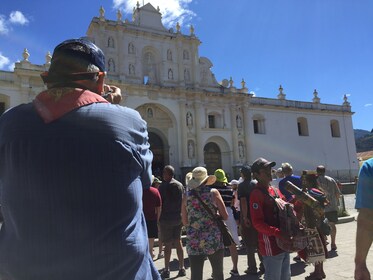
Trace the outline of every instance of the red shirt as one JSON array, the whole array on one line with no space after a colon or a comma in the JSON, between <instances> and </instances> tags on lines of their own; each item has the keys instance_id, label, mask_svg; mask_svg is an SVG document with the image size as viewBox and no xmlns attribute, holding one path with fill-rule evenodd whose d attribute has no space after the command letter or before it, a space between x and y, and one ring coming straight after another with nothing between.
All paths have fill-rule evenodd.
<instances>
[{"instance_id":1,"label":"red shirt","mask_svg":"<svg viewBox=\"0 0 373 280\"><path fill-rule=\"evenodd\" d=\"M143 209L144 215L146 220L152 221L157 220L157 216L155 210L157 207L161 207L162 203L161 202L161 197L159 192L157 188L151 187L148 189L144 189L143 192Z\"/></svg>"},{"instance_id":2,"label":"red shirt","mask_svg":"<svg viewBox=\"0 0 373 280\"><path fill-rule=\"evenodd\" d=\"M276 196L275 192L272 187L268 187L261 185L257 183L250 196L250 202L249 204L252 223L255 228L258 232L258 237L259 251L262 256L274 256L284 252L277 245L275 238L280 236L279 222L277 212L276 210L277 206L274 200L268 195L262 192L268 192L272 196ZM285 198L278 189L277 192L283 200ZM262 190L258 189L261 188Z\"/></svg>"}]
</instances>

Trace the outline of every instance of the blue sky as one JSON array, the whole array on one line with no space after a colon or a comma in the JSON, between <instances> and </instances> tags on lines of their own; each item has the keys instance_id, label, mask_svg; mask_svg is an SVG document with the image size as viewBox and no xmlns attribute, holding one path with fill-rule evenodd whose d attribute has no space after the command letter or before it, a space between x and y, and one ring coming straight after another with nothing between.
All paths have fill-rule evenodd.
<instances>
[{"instance_id":1,"label":"blue sky","mask_svg":"<svg viewBox=\"0 0 373 280\"><path fill-rule=\"evenodd\" d=\"M149 2L155 7L160 6L166 28L174 27L177 21L181 23L183 33L189 34L189 25L193 24L196 36L202 41L199 51L200 56L208 57L214 65L212 69L218 81L232 77L238 88L243 77L250 91L261 97L276 98L280 83L288 100L312 101L314 88L318 91L322 103L343 104L343 95L347 95L352 107L354 128L372 130L373 123L373 1L369 0L225 0L158 0ZM104 6L106 18L116 20L116 10L121 9L124 18L131 20L131 12L137 1L127 0L100 1L96 0L72 1L45 1L2 0L0 11L0 69L9 71L14 63L22 59L23 48L27 48L30 54L29 60L36 64L44 64L47 51L52 52L55 45L66 39L84 36L92 18L99 15L99 7Z\"/></svg>"}]
</instances>

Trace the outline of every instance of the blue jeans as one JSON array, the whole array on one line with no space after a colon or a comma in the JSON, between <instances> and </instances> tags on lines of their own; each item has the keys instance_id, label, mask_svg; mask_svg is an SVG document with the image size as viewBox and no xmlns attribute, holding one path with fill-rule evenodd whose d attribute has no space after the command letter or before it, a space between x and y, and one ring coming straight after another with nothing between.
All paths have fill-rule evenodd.
<instances>
[{"instance_id":1,"label":"blue jeans","mask_svg":"<svg viewBox=\"0 0 373 280\"><path fill-rule=\"evenodd\" d=\"M286 252L273 256L263 256L263 262L265 269L264 279L267 280L290 280L291 278L290 263L290 254Z\"/></svg>"}]
</instances>

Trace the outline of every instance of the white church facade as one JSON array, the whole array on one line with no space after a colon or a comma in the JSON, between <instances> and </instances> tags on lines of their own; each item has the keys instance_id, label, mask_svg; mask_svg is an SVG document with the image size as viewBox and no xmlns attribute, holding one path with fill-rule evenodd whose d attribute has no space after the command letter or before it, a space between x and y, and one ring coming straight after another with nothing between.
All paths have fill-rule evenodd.
<instances>
[{"instance_id":1,"label":"white church facade","mask_svg":"<svg viewBox=\"0 0 373 280\"><path fill-rule=\"evenodd\" d=\"M315 91L311 102L287 100L281 85L277 98L265 98L254 96L249 92L243 79L238 87L231 79L218 82L211 70L213 64L208 58L199 56L199 42L191 25L189 34L182 34L178 24L175 30L166 28L162 25L160 12L150 4L134 8L132 20L123 20L119 11L115 20L106 19L104 9L100 8L100 14L91 21L86 36L100 47L106 55L107 71L107 83L115 85L122 89L123 99L121 105L137 109L148 124L149 140L154 155L153 170L157 176L163 166L169 164L175 167L176 177L183 180L185 174L196 166L205 166L211 174L217 168L223 168L231 179L239 177L239 168L244 164L251 164L256 158L261 156L276 162L278 168L282 162L290 162L298 174L305 169L313 169L320 164L325 165L329 174L343 181L351 180L357 175L358 167L352 123L352 114L351 107L346 97L342 105L323 104ZM4 110L22 103L29 102L45 88L39 75L48 69L51 57L48 52L45 65L34 65L29 60L29 54L25 48L22 62L16 63L14 71L0 71L0 110Z\"/></svg>"}]
</instances>

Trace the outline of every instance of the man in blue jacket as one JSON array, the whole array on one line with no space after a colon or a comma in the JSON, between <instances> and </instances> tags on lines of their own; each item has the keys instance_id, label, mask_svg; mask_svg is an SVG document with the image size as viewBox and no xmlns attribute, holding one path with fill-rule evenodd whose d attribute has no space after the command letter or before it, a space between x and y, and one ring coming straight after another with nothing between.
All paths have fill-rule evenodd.
<instances>
[{"instance_id":1,"label":"man in blue jacket","mask_svg":"<svg viewBox=\"0 0 373 280\"><path fill-rule=\"evenodd\" d=\"M149 148L147 128L139 113L131 109L110 103L120 103L121 93L119 87L104 85L105 61L103 52L90 41L83 39L73 39L62 42L55 48L49 71L41 75L48 89L40 93L32 103L20 105L7 111L0 119L0 162L1 202L4 222L0 232L0 279L22 280L97 279L109 280L128 279L159 279L159 274L155 268L148 250L146 226L142 211L142 187L150 187L152 154Z\"/></svg>"}]
</instances>

